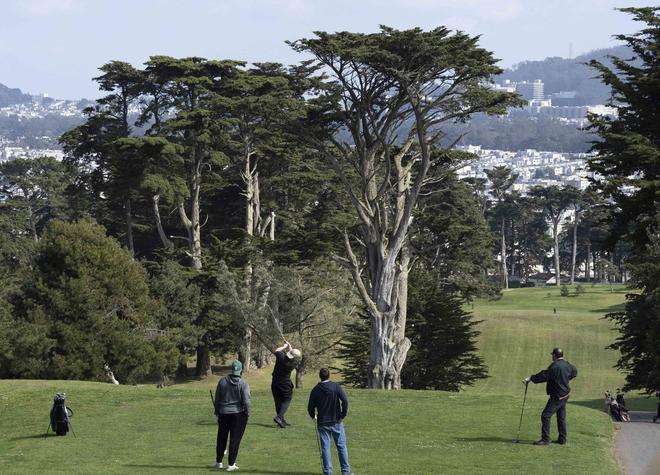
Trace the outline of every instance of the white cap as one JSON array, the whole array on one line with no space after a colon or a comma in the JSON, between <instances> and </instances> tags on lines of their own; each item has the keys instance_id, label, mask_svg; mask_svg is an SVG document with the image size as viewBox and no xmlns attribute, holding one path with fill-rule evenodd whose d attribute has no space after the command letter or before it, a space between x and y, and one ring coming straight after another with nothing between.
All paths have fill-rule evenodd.
<instances>
[{"instance_id":1,"label":"white cap","mask_svg":"<svg viewBox=\"0 0 660 475\"><path fill-rule=\"evenodd\" d=\"M293 359L300 359L302 356L301 351L297 349L293 348L287 354L288 358Z\"/></svg>"}]
</instances>

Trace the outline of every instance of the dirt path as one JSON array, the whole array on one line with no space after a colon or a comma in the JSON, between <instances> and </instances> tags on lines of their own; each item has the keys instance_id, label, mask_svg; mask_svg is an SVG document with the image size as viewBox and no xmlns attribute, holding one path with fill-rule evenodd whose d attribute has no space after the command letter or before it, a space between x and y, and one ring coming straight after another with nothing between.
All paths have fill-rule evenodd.
<instances>
[{"instance_id":1,"label":"dirt path","mask_svg":"<svg viewBox=\"0 0 660 475\"><path fill-rule=\"evenodd\" d=\"M631 423L615 423L618 428L615 438L616 453L626 475L660 475L660 423L653 423L652 419L655 413L650 412L630 411Z\"/></svg>"}]
</instances>

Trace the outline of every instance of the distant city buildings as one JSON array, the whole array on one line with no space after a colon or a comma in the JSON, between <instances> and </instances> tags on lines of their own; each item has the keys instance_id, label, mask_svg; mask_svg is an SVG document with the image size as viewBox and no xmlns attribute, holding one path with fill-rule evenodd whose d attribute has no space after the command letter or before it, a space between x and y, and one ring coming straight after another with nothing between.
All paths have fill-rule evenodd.
<instances>
[{"instance_id":1,"label":"distant city buildings","mask_svg":"<svg viewBox=\"0 0 660 475\"><path fill-rule=\"evenodd\" d=\"M545 99L544 92L544 83L539 79L531 82L525 81L515 83L515 92L522 96L525 100L530 101L539 101Z\"/></svg>"},{"instance_id":2,"label":"distant city buildings","mask_svg":"<svg viewBox=\"0 0 660 475\"><path fill-rule=\"evenodd\" d=\"M0 162L11 161L20 158L29 158L27 159L42 157L51 157L61 161L64 157L64 153L62 150L54 149L37 149L28 147L10 146L4 146L4 148L0 142Z\"/></svg>"},{"instance_id":3,"label":"distant city buildings","mask_svg":"<svg viewBox=\"0 0 660 475\"><path fill-rule=\"evenodd\" d=\"M16 117L20 119L24 119L43 118L49 115L57 115L65 117L82 116L82 110L86 101L66 100L57 100L49 98L46 94L38 96L32 96L32 102L20 104L16 104L0 107L0 117Z\"/></svg>"},{"instance_id":4,"label":"distant city buildings","mask_svg":"<svg viewBox=\"0 0 660 475\"><path fill-rule=\"evenodd\" d=\"M536 185L549 186L555 185L560 186L571 185L578 189L583 190L589 186L589 178L594 175L586 170L586 160L591 155L584 153L566 153L539 151L531 149L514 152L498 150L490 150L477 146L468 145L457 148L477 155L479 159L466 165L457 171L457 175L461 179L470 177L487 179L485 171L500 166L505 166L512 169L518 176L512 188L522 194L526 194L530 188Z\"/></svg>"},{"instance_id":5,"label":"distant city buildings","mask_svg":"<svg viewBox=\"0 0 660 475\"><path fill-rule=\"evenodd\" d=\"M584 103L576 91L562 91L548 95L544 94L545 88L543 80L537 79L533 81L522 81L518 82L506 80L502 83L490 84L493 89L505 92L515 92L528 102L527 106L517 109L510 109L509 114L513 116L524 116L552 118L575 123L579 126L587 125L587 114L616 116L616 109L605 105L589 105Z\"/></svg>"}]
</instances>

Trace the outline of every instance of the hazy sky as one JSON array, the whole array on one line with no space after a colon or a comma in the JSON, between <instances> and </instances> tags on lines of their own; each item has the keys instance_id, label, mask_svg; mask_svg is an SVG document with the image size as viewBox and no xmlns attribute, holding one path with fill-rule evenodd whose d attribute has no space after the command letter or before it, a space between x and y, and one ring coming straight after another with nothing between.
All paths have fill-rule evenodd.
<instances>
[{"instance_id":1,"label":"hazy sky","mask_svg":"<svg viewBox=\"0 0 660 475\"><path fill-rule=\"evenodd\" d=\"M526 59L542 59L549 56L568 56L571 41L574 56L591 50L616 45L611 35L636 31L640 28L628 15L614 10L615 7L653 5L649 0L309 0L0 0L0 83L32 93L45 92L56 98L98 97L98 92L91 78L97 75L97 67L110 60L124 60L140 66L150 55L197 56L218 59L230 58L251 61L276 61L289 64L303 59L283 42L310 36L314 30L374 32L381 23L398 28L421 27L427 29L441 25L482 35L481 45L495 52L504 67Z\"/></svg>"}]
</instances>

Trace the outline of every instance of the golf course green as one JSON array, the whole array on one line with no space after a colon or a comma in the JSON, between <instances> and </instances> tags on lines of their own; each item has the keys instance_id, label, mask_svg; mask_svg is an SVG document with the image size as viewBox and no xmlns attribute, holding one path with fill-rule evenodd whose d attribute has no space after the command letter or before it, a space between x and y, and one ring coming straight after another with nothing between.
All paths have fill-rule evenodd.
<instances>
[{"instance_id":1,"label":"golf course green","mask_svg":"<svg viewBox=\"0 0 660 475\"><path fill-rule=\"evenodd\" d=\"M476 300L473 311L476 319L481 320L479 346L491 376L462 392L347 390L350 406L346 426L351 466L355 474L520 473L550 474L620 473L613 455L613 425L602 409L602 392L623 385L623 377L613 367L618 354L604 348L617 336L603 314L623 307L626 289L587 285L585 295L561 297L558 288L511 289L496 301ZM159 389L154 385L123 385L70 381L0 380L0 472L4 474L25 473L205 473L213 470L216 428L209 393L217 383L218 376L206 380L188 382ZM316 474L321 472L314 426L306 413L307 397L317 378L313 374L305 376L305 388L297 391L287 417L292 427L279 430L272 421L274 411L270 392L270 369L249 373L253 410L237 461L242 474ZM539 437L540 413L546 400L544 385L530 385L519 444L514 443L520 418L524 377L548 366L553 346L560 346L579 371L567 409L569 439L567 446L536 447L530 444ZM48 414L55 392L67 392L67 403L74 411L72 422L75 435L42 437L48 425ZM633 409L651 407L652 401L630 394L628 400Z\"/></svg>"}]
</instances>

